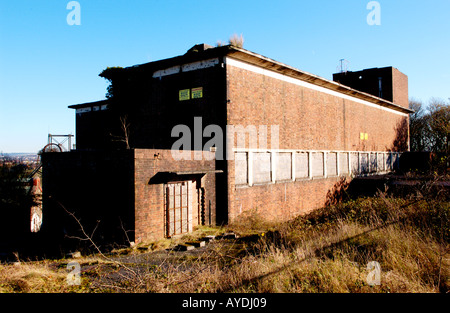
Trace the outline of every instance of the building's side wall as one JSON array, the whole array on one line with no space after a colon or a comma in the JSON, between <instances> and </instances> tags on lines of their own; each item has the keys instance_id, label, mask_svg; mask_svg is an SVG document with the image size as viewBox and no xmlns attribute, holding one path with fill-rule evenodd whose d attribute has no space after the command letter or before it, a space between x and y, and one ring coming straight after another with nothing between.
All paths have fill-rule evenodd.
<instances>
[{"instance_id":1,"label":"building's side wall","mask_svg":"<svg viewBox=\"0 0 450 313\"><path fill-rule=\"evenodd\" d=\"M257 148L304 150L339 151L403 151L407 149L407 115L357 99L341 95L331 91L324 91L319 87L298 81L292 78L237 61L227 59L228 105L227 124L247 126L252 125L268 125L268 134L267 147ZM232 220L246 210L259 209L264 216L285 218L317 208L325 204L328 192L339 182L339 175L331 175L327 178L305 178L283 182L270 182L248 186L235 186L235 160L228 160L229 210L229 219ZM270 130L272 125L279 125L279 146L271 145ZM298 163L297 167L304 166ZM245 148L249 148L247 142Z\"/></svg>"},{"instance_id":2,"label":"building's side wall","mask_svg":"<svg viewBox=\"0 0 450 313\"><path fill-rule=\"evenodd\" d=\"M80 108L75 110L76 122L76 148L79 150L96 150L106 148L111 148L114 143L117 147L123 146L123 143L119 143L120 137L114 137L114 135L119 135L119 132L113 130L113 125L117 126L117 122L111 112L107 107L107 104L102 104L98 105L94 104L89 107Z\"/></svg>"},{"instance_id":3,"label":"building's side wall","mask_svg":"<svg viewBox=\"0 0 450 313\"><path fill-rule=\"evenodd\" d=\"M135 190L135 239L137 243L144 241L159 239L166 236L165 225L166 227L164 189L167 182L188 181L192 182L189 192L192 209L192 213L190 223L193 229L201 223L210 224L214 224L216 215L215 211L216 203L215 191L216 175L226 175L222 173L217 174L210 172L215 170L215 165L214 154L211 152L203 152L203 156L201 160L194 159L194 152L189 153L189 160L175 160L170 150L146 149L135 149L135 174L134 178ZM204 188L204 197L203 202L204 212L199 212L199 200L198 195L200 188ZM170 174L167 172L185 172L181 175ZM206 172L211 171L205 174L197 174L202 171Z\"/></svg>"},{"instance_id":4,"label":"building's side wall","mask_svg":"<svg viewBox=\"0 0 450 313\"><path fill-rule=\"evenodd\" d=\"M324 205L326 200L327 193L340 181L337 177L324 179L277 183L273 184L257 185L250 187L243 187L230 190L234 199L229 199L230 203L229 221L233 221L237 217L243 213L255 213L266 219L271 220L283 221L294 217L300 214L309 212ZM230 178L235 175L230 173Z\"/></svg>"}]
</instances>

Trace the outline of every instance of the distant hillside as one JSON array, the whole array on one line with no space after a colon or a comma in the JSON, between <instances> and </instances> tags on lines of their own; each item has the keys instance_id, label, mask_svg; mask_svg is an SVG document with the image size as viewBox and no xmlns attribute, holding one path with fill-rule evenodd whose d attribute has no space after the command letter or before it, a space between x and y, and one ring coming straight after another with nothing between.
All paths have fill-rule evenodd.
<instances>
[{"instance_id":1,"label":"distant hillside","mask_svg":"<svg viewBox=\"0 0 450 313\"><path fill-rule=\"evenodd\" d=\"M15 160L28 161L35 161L39 158L38 157L37 153L1 153L0 156L0 160L7 158Z\"/></svg>"}]
</instances>

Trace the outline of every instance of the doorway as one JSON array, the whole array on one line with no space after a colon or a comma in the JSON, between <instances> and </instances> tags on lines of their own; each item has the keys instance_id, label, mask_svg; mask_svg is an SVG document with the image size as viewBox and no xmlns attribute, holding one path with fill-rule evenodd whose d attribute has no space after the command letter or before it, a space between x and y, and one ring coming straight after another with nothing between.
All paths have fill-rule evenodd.
<instances>
[{"instance_id":1,"label":"doorway","mask_svg":"<svg viewBox=\"0 0 450 313\"><path fill-rule=\"evenodd\" d=\"M192 231L192 197L191 193L192 181L182 181L180 182L167 183L165 187L165 197L166 219L166 236L170 237Z\"/></svg>"}]
</instances>

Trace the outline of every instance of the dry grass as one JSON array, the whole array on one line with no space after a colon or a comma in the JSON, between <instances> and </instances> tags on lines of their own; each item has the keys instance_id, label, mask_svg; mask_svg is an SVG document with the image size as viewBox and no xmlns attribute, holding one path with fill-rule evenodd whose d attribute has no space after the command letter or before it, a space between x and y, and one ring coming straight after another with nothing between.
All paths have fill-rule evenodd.
<instances>
[{"instance_id":1,"label":"dry grass","mask_svg":"<svg viewBox=\"0 0 450 313\"><path fill-rule=\"evenodd\" d=\"M233 34L229 39L229 44L235 46L239 48L243 48L244 40L242 33L241 35Z\"/></svg>"},{"instance_id":2,"label":"dry grass","mask_svg":"<svg viewBox=\"0 0 450 313\"><path fill-rule=\"evenodd\" d=\"M13 265L0 265L0 292L4 293L19 292L26 292L33 293L69 291L69 287L66 283L66 272L61 271L50 268L48 263L44 262L33 262L25 263L21 262L20 264L17 263Z\"/></svg>"},{"instance_id":3,"label":"dry grass","mask_svg":"<svg viewBox=\"0 0 450 313\"><path fill-rule=\"evenodd\" d=\"M449 233L450 204L448 197L443 199L421 197L408 199L399 199L380 194L376 197L359 199L321 209L285 223L268 223L255 213L244 216L225 229L211 228L199 229L196 233L177 238L173 242L166 240L141 245L137 248L122 252L128 259L117 259L113 262L97 257L78 259L82 267L82 285L68 287L65 278L68 271L65 266L71 260L63 260L25 263L19 266L9 265L0 265L0 292L215 292L325 292L342 293L389 292L393 293L416 292L448 292L450 288ZM171 252L164 249L178 243L225 230L233 230L242 236L236 240L219 240L200 252L190 253ZM367 265L371 260L381 264L381 285L370 286L367 279L369 272Z\"/></svg>"}]
</instances>

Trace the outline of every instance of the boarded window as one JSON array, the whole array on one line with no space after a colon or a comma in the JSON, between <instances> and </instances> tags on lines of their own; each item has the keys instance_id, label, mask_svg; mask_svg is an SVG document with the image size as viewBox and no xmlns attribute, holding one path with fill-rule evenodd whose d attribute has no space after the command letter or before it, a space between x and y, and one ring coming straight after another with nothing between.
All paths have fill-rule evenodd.
<instances>
[{"instance_id":1,"label":"boarded window","mask_svg":"<svg viewBox=\"0 0 450 313\"><path fill-rule=\"evenodd\" d=\"M322 152L315 152L311 155L312 175L314 177L320 177L324 176L323 160L324 157Z\"/></svg>"},{"instance_id":2,"label":"boarded window","mask_svg":"<svg viewBox=\"0 0 450 313\"><path fill-rule=\"evenodd\" d=\"M247 157L247 153L243 152L239 152L235 153L235 183L236 185L247 184L248 182L248 170L247 165L248 167Z\"/></svg>"},{"instance_id":3,"label":"boarded window","mask_svg":"<svg viewBox=\"0 0 450 313\"><path fill-rule=\"evenodd\" d=\"M337 153L331 152L332 153L327 153L327 176L336 176L337 174Z\"/></svg>"},{"instance_id":4,"label":"boarded window","mask_svg":"<svg viewBox=\"0 0 450 313\"><path fill-rule=\"evenodd\" d=\"M377 170L377 157L376 153L370 153L370 172L376 172Z\"/></svg>"},{"instance_id":5,"label":"boarded window","mask_svg":"<svg viewBox=\"0 0 450 313\"><path fill-rule=\"evenodd\" d=\"M360 159L361 173L368 173L369 171L369 154L367 153L360 153Z\"/></svg>"},{"instance_id":6,"label":"boarded window","mask_svg":"<svg viewBox=\"0 0 450 313\"><path fill-rule=\"evenodd\" d=\"M339 153L339 170L340 174L347 174L349 173L348 164L348 153Z\"/></svg>"},{"instance_id":7,"label":"boarded window","mask_svg":"<svg viewBox=\"0 0 450 313\"><path fill-rule=\"evenodd\" d=\"M291 179L292 172L292 168L291 153L277 153L276 160L276 180L278 181L283 180L287 180Z\"/></svg>"},{"instance_id":8,"label":"boarded window","mask_svg":"<svg viewBox=\"0 0 450 313\"><path fill-rule=\"evenodd\" d=\"M271 154L269 153L263 152L259 152L257 153L253 153L253 182L256 183L262 183L271 182Z\"/></svg>"},{"instance_id":9,"label":"boarded window","mask_svg":"<svg viewBox=\"0 0 450 313\"><path fill-rule=\"evenodd\" d=\"M377 167L378 171L384 171L385 167L384 166L385 162L384 158L385 160L385 154L383 153L379 153L377 159Z\"/></svg>"},{"instance_id":10,"label":"boarded window","mask_svg":"<svg viewBox=\"0 0 450 313\"><path fill-rule=\"evenodd\" d=\"M302 153L295 153L295 178L305 178L309 176L309 174L308 153Z\"/></svg>"},{"instance_id":11,"label":"boarded window","mask_svg":"<svg viewBox=\"0 0 450 313\"><path fill-rule=\"evenodd\" d=\"M391 153L387 153L386 156L385 165L386 163L386 170L388 171L392 170L393 166L393 154Z\"/></svg>"},{"instance_id":12,"label":"boarded window","mask_svg":"<svg viewBox=\"0 0 450 313\"><path fill-rule=\"evenodd\" d=\"M357 174L361 173L360 172L359 163L359 158L358 153L351 153L351 165L352 173Z\"/></svg>"},{"instance_id":13,"label":"boarded window","mask_svg":"<svg viewBox=\"0 0 450 313\"><path fill-rule=\"evenodd\" d=\"M393 163L392 168L393 170L397 170L399 167L400 154L398 153L394 153L393 156Z\"/></svg>"}]
</instances>

